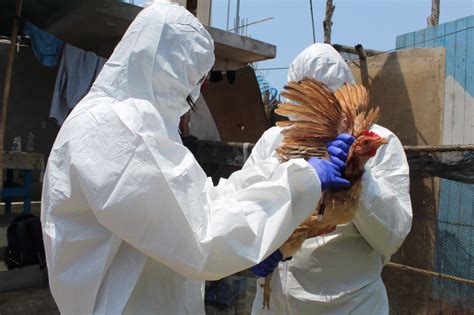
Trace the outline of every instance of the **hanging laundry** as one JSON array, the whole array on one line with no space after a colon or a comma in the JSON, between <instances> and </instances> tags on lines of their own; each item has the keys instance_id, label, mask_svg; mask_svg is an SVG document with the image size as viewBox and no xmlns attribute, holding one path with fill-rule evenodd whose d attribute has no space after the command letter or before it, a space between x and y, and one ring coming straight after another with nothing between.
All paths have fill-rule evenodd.
<instances>
[{"instance_id":1,"label":"hanging laundry","mask_svg":"<svg viewBox=\"0 0 474 315\"><path fill-rule=\"evenodd\" d=\"M30 36L33 51L38 60L44 65L50 67L56 66L60 53L62 47L64 43L63 41L28 22L25 22L23 30L24 35Z\"/></svg>"},{"instance_id":2,"label":"hanging laundry","mask_svg":"<svg viewBox=\"0 0 474 315\"><path fill-rule=\"evenodd\" d=\"M79 48L65 44L56 80L50 112L50 117L55 118L61 126L70 111L89 91L93 83L106 61L106 59L98 56L92 52L87 52Z\"/></svg>"}]
</instances>

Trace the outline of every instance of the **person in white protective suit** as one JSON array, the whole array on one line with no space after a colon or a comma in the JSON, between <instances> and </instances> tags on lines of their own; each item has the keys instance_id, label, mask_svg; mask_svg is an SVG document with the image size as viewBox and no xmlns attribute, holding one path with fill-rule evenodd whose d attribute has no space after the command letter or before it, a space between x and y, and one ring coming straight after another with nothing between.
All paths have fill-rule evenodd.
<instances>
[{"instance_id":1,"label":"person in white protective suit","mask_svg":"<svg viewBox=\"0 0 474 315\"><path fill-rule=\"evenodd\" d=\"M44 180L41 216L51 291L62 314L204 314L204 280L214 280L253 266L275 251L310 214L320 197L322 184L332 187L347 187L350 183L342 179L336 166L319 159L311 164L302 159L281 163L273 156L236 173L214 187L190 152L181 143L178 127L180 117L190 109L187 99L195 100L202 82L214 63L212 38L194 16L177 4L157 1L143 10L132 23L88 93L67 118L58 135L50 155ZM318 163L326 167L313 168Z\"/></svg>"},{"instance_id":2,"label":"person in white protective suit","mask_svg":"<svg viewBox=\"0 0 474 315\"><path fill-rule=\"evenodd\" d=\"M411 228L412 212L409 191L409 169L402 145L394 134L381 126L375 125L370 129L389 140L388 144L379 148L375 157L368 161L363 179L363 189L360 206L352 223L338 226L333 232L306 240L301 249L291 260L279 264L272 277L270 306L269 310L262 310L262 289L258 286L252 312L256 314L298 314L339 315L343 314L380 315L389 313L387 294L381 278L381 272L384 265L401 245ZM289 67L288 80L300 80L305 76L317 79L325 83L334 91L346 82L354 83L350 69L336 50L329 45L316 43L301 52ZM275 155L274 149L278 147L282 139L281 128L275 127L268 130L257 143L243 169L251 169L262 161Z\"/></svg>"}]
</instances>

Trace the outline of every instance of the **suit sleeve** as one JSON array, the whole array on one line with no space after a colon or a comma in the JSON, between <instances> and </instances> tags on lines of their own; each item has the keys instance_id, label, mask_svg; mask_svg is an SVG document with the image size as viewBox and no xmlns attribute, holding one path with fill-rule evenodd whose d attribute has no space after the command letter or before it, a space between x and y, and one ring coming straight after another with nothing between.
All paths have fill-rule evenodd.
<instances>
[{"instance_id":1,"label":"suit sleeve","mask_svg":"<svg viewBox=\"0 0 474 315\"><path fill-rule=\"evenodd\" d=\"M320 185L318 176L306 161L299 159L281 163L274 157L261 159L254 154L255 161L214 187L191 153L183 146L158 135L143 135L131 132L118 121L107 128L89 127L96 130L91 136L83 139L74 149L71 167L72 176L77 178L99 223L123 240L143 253L190 278L211 280L218 279L255 265L283 244L297 226L309 216L320 196Z\"/></svg>"},{"instance_id":2,"label":"suit sleeve","mask_svg":"<svg viewBox=\"0 0 474 315\"><path fill-rule=\"evenodd\" d=\"M360 206L354 218L354 223L360 233L370 245L384 257L384 261L388 262L392 254L396 252L411 229L412 219L412 211L409 190L409 168L403 148L398 138L388 130L376 125L372 130L389 140L388 144L379 148L377 155L366 164L366 171L363 177L363 189Z\"/></svg>"}]
</instances>

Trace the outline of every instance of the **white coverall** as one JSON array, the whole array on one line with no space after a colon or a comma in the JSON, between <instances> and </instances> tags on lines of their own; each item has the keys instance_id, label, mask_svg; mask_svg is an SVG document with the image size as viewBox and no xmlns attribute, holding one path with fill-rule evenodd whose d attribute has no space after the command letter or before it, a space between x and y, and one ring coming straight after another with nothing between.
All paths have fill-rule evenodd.
<instances>
[{"instance_id":1,"label":"white coverall","mask_svg":"<svg viewBox=\"0 0 474 315\"><path fill-rule=\"evenodd\" d=\"M363 189L360 206L352 223L338 226L332 233L306 240L301 249L290 261L280 264L273 274L271 285L270 310L262 310L262 289L258 286L252 314L296 314L341 315L345 314L362 315L379 315L388 314L388 302L385 288L380 275L384 264L399 247L411 228L412 212L409 191L409 169L402 145L396 136L385 128L375 125L371 130L388 139L389 143L379 148L376 156L368 161L363 179ZM288 80L300 80L305 76L319 79L328 84L330 88L337 89L346 81L353 82L353 77L347 65L338 53L331 46L323 44L314 44L303 51L293 62L289 69ZM243 169L251 169L269 157L276 156L274 150L282 141L281 128L275 127L266 132L258 142Z\"/></svg>"},{"instance_id":2,"label":"white coverall","mask_svg":"<svg viewBox=\"0 0 474 315\"><path fill-rule=\"evenodd\" d=\"M183 8L175 4L157 2L143 10L132 23L103 69L90 91L67 118L58 135L49 158L43 188L42 223L51 291L63 315L97 314L204 314L204 280L218 279L255 265L276 250L311 212L321 195L320 181L312 167L303 159L280 163L272 157L236 173L214 187L193 156L181 143L178 131L179 117L190 109L185 99L210 69L214 62L212 38L196 18Z\"/></svg>"}]
</instances>

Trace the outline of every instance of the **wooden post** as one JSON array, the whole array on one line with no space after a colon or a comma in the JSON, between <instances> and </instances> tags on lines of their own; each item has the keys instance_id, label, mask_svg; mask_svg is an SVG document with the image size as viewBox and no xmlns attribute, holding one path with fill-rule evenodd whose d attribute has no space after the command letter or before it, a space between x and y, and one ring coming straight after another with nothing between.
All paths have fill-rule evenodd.
<instances>
[{"instance_id":1,"label":"wooden post","mask_svg":"<svg viewBox=\"0 0 474 315\"><path fill-rule=\"evenodd\" d=\"M383 53L381 52L383 51L379 51L371 49L366 49L362 47L356 48L359 46L350 46L338 44L332 44L333 48L335 48L338 52L342 52L346 53L355 54L359 55L360 48L362 48L364 52L366 57L368 57Z\"/></svg>"},{"instance_id":2,"label":"wooden post","mask_svg":"<svg viewBox=\"0 0 474 315\"><path fill-rule=\"evenodd\" d=\"M366 52L362 45L363 44L357 44L355 47L355 49L358 55L360 60L366 60L367 57Z\"/></svg>"},{"instance_id":3,"label":"wooden post","mask_svg":"<svg viewBox=\"0 0 474 315\"><path fill-rule=\"evenodd\" d=\"M438 25L439 21L440 7L440 0L432 0L432 13L427 19L427 23L428 27Z\"/></svg>"},{"instance_id":4,"label":"wooden post","mask_svg":"<svg viewBox=\"0 0 474 315\"><path fill-rule=\"evenodd\" d=\"M20 16L22 8L22 0L16 0L16 10L12 28L11 39L11 44L10 44L5 74L4 81L3 91L2 106L0 113L0 155L0 192L3 188L3 161L4 139L5 132L6 126L7 108L10 89L13 65L17 36L19 25L18 17Z\"/></svg>"},{"instance_id":5,"label":"wooden post","mask_svg":"<svg viewBox=\"0 0 474 315\"><path fill-rule=\"evenodd\" d=\"M328 45L331 41L331 37L332 21L332 16L335 10L335 5L333 5L333 1L331 0L327 0L326 3L326 11L325 20L323 21L324 37L324 43L328 43Z\"/></svg>"},{"instance_id":6,"label":"wooden post","mask_svg":"<svg viewBox=\"0 0 474 315\"><path fill-rule=\"evenodd\" d=\"M361 75L362 84L368 89L370 84L368 70L367 57L366 52L362 45L363 44L359 44L355 46L355 49L359 57L359 60Z\"/></svg>"}]
</instances>

